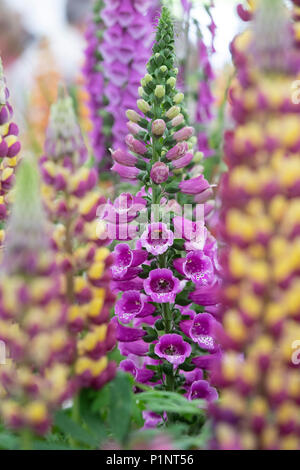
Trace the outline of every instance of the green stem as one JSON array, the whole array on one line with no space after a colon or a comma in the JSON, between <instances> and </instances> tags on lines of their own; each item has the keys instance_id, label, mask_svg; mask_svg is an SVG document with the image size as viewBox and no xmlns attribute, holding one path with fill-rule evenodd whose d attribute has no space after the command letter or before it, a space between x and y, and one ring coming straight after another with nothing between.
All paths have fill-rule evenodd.
<instances>
[{"instance_id":1,"label":"green stem","mask_svg":"<svg viewBox=\"0 0 300 470\"><path fill-rule=\"evenodd\" d=\"M21 437L21 449L24 450L32 450L32 434L30 430L28 429L26 429L22 432Z\"/></svg>"}]
</instances>

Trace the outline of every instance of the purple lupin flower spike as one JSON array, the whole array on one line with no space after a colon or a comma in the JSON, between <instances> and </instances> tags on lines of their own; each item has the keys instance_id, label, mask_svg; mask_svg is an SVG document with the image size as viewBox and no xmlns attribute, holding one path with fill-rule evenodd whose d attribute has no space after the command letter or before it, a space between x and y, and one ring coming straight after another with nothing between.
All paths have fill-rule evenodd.
<instances>
[{"instance_id":1,"label":"purple lupin flower spike","mask_svg":"<svg viewBox=\"0 0 300 470\"><path fill-rule=\"evenodd\" d=\"M174 66L174 31L169 11L163 7L152 55L147 66L147 72L141 81L140 98L137 102L139 112L131 108L127 112L129 134L125 139L127 150L117 149L111 153L115 162L112 169L129 178L133 178L132 168L139 171L132 180L136 185L141 180L144 186L133 196L121 194L118 200L107 205L101 216L111 231L115 230L114 240L122 242L114 248L113 280L112 290L121 296L116 304L115 316L112 320L117 329L119 349L124 358L120 368L132 374L136 383L135 390L139 390L139 382L160 390L184 394L186 400L195 400L196 394L208 401L215 395L205 384L191 393L192 383L203 379L206 369L208 384L210 380L210 361L202 361L203 367L199 368L196 362L207 355L219 357L220 353L214 335L214 327L218 324L214 317L218 315L217 295L219 279L216 251L217 243L205 227L205 214L201 217L193 200L199 197L204 203L210 196L211 187L202 175L190 179L189 171L193 166L194 146L193 128L187 125L183 94L176 89L177 71ZM195 219L183 217L181 204L190 203ZM165 413L157 419L151 420L151 424L172 420L170 413ZM149 416L146 412L145 417L147 428Z\"/></svg>"}]
</instances>

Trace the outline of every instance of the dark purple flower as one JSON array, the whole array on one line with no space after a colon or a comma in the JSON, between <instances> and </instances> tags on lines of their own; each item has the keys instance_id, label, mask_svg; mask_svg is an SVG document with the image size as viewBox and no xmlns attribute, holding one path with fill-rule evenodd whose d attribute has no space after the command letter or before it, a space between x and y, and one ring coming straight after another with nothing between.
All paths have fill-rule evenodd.
<instances>
[{"instance_id":1,"label":"dark purple flower","mask_svg":"<svg viewBox=\"0 0 300 470\"><path fill-rule=\"evenodd\" d=\"M210 285L214 282L214 268L210 258L205 255L202 251L193 251L188 253L185 260L183 264L183 270L186 277L191 280L199 286Z\"/></svg>"},{"instance_id":2,"label":"dark purple flower","mask_svg":"<svg viewBox=\"0 0 300 470\"><path fill-rule=\"evenodd\" d=\"M177 293L179 293L181 289L179 280L174 276L171 270L167 269L156 269L149 272L149 276L144 282L144 289L146 294L150 296L153 302L166 303L170 303L175 302L175 298Z\"/></svg>"},{"instance_id":3,"label":"dark purple flower","mask_svg":"<svg viewBox=\"0 0 300 470\"><path fill-rule=\"evenodd\" d=\"M141 237L141 245L150 253L156 256L161 254L167 251L168 247L172 246L174 239L174 235L172 231L167 228L166 224L157 222L149 225L144 232Z\"/></svg>"},{"instance_id":4,"label":"dark purple flower","mask_svg":"<svg viewBox=\"0 0 300 470\"><path fill-rule=\"evenodd\" d=\"M165 359L176 367L184 362L186 358L190 356L192 349L189 343L185 342L181 336L177 334L165 334L164 336L160 337L159 342L155 346L154 350L156 355L163 359Z\"/></svg>"},{"instance_id":5,"label":"dark purple flower","mask_svg":"<svg viewBox=\"0 0 300 470\"><path fill-rule=\"evenodd\" d=\"M207 350L214 353L217 349L217 345L215 340L213 336L213 327L215 320L213 316L208 313L200 313L195 316L192 322L189 332L190 336L194 342L198 343L199 347L203 349Z\"/></svg>"}]
</instances>

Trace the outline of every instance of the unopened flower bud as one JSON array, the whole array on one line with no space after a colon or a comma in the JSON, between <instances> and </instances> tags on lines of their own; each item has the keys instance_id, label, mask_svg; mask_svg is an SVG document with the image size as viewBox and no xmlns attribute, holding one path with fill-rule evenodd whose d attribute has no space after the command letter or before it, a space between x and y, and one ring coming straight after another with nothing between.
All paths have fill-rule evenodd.
<instances>
[{"instance_id":1,"label":"unopened flower bud","mask_svg":"<svg viewBox=\"0 0 300 470\"><path fill-rule=\"evenodd\" d=\"M191 127L185 127L174 133L173 137L175 141L179 142L182 141L187 140L193 135L194 129Z\"/></svg>"},{"instance_id":2,"label":"unopened flower bud","mask_svg":"<svg viewBox=\"0 0 300 470\"><path fill-rule=\"evenodd\" d=\"M195 153L194 157L194 161L195 163L199 163L203 160L203 156L204 156L203 152L199 152L199 151Z\"/></svg>"},{"instance_id":3,"label":"unopened flower bud","mask_svg":"<svg viewBox=\"0 0 300 470\"><path fill-rule=\"evenodd\" d=\"M174 70L174 74L177 75L178 75L179 70L177 69L179 68L175 68Z\"/></svg>"},{"instance_id":4,"label":"unopened flower bud","mask_svg":"<svg viewBox=\"0 0 300 470\"><path fill-rule=\"evenodd\" d=\"M162 85L157 85L155 89L155 96L160 99L162 99L165 95L165 87Z\"/></svg>"},{"instance_id":5,"label":"unopened flower bud","mask_svg":"<svg viewBox=\"0 0 300 470\"><path fill-rule=\"evenodd\" d=\"M137 99L137 105L140 110L145 114L149 112L151 108L149 104L143 99L139 99L138 101Z\"/></svg>"},{"instance_id":6,"label":"unopened flower bud","mask_svg":"<svg viewBox=\"0 0 300 470\"><path fill-rule=\"evenodd\" d=\"M184 97L184 94L182 93L178 93L174 96L173 101L175 104L179 104L183 101Z\"/></svg>"},{"instance_id":7,"label":"unopened flower bud","mask_svg":"<svg viewBox=\"0 0 300 470\"><path fill-rule=\"evenodd\" d=\"M126 111L126 115L129 120L133 122L137 123L141 120L141 116L135 111L131 109L130 109Z\"/></svg>"},{"instance_id":8,"label":"unopened flower bud","mask_svg":"<svg viewBox=\"0 0 300 470\"><path fill-rule=\"evenodd\" d=\"M169 169L167 165L162 162L156 162L152 167L150 174L151 178L154 183L159 184L163 183L167 181L169 176Z\"/></svg>"},{"instance_id":9,"label":"unopened flower bud","mask_svg":"<svg viewBox=\"0 0 300 470\"><path fill-rule=\"evenodd\" d=\"M147 73L144 78L144 79L147 85L149 83L153 80L153 77L148 73Z\"/></svg>"},{"instance_id":10,"label":"unopened flower bud","mask_svg":"<svg viewBox=\"0 0 300 470\"><path fill-rule=\"evenodd\" d=\"M142 86L138 88L138 93L140 97L144 96L144 90Z\"/></svg>"},{"instance_id":11,"label":"unopened flower bud","mask_svg":"<svg viewBox=\"0 0 300 470\"><path fill-rule=\"evenodd\" d=\"M180 112L180 108L177 106L173 106L165 113L167 114L165 114L167 118L171 120L177 116Z\"/></svg>"},{"instance_id":12,"label":"unopened flower bud","mask_svg":"<svg viewBox=\"0 0 300 470\"><path fill-rule=\"evenodd\" d=\"M166 129L166 125L165 121L161 119L156 119L152 124L152 133L157 136L162 136L164 133Z\"/></svg>"},{"instance_id":13,"label":"unopened flower bud","mask_svg":"<svg viewBox=\"0 0 300 470\"><path fill-rule=\"evenodd\" d=\"M142 129L137 123L130 121L129 120L126 124L128 129L131 133L133 135L135 135L140 134L138 133L142 131Z\"/></svg>"},{"instance_id":14,"label":"unopened flower bud","mask_svg":"<svg viewBox=\"0 0 300 470\"><path fill-rule=\"evenodd\" d=\"M171 77L167 80L167 84L171 86L173 88L175 87L176 83L176 79L175 77Z\"/></svg>"},{"instance_id":15,"label":"unopened flower bud","mask_svg":"<svg viewBox=\"0 0 300 470\"><path fill-rule=\"evenodd\" d=\"M167 66L164 65L160 67L160 71L163 73L166 73L168 69Z\"/></svg>"}]
</instances>

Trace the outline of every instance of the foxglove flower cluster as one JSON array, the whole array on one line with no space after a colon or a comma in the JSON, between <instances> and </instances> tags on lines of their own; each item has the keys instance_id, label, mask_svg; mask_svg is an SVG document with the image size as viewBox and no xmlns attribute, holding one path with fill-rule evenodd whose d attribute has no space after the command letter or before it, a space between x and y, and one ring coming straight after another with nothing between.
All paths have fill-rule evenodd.
<instances>
[{"instance_id":1,"label":"foxglove flower cluster","mask_svg":"<svg viewBox=\"0 0 300 470\"><path fill-rule=\"evenodd\" d=\"M90 102L91 116L94 126L92 134L92 143L97 162L111 161L108 152L109 146L124 148L124 139L127 132L125 110L130 107L136 108L137 90L149 55L153 30L152 21L154 6L150 0L116 0L112 2L108 0L95 3L95 15L93 21L90 25L87 33L88 47L86 51L86 63L84 69L87 81L87 86L90 96ZM100 24L104 30L104 34L100 28Z\"/></svg>"},{"instance_id":2,"label":"foxglove flower cluster","mask_svg":"<svg viewBox=\"0 0 300 470\"><path fill-rule=\"evenodd\" d=\"M67 96L60 96L59 100L52 106L45 147L45 154L41 159L41 170L45 184L44 191L45 201L52 220L55 224L53 240L60 266L64 274L64 294L68 307L68 318L69 326L77 340L77 357L74 367L75 373L81 387L92 387L99 388L114 376L115 364L107 359L107 353L115 345L114 329L113 325L108 325L110 308L115 298L108 289L110 278L108 271L111 262L110 251L103 246L103 241L100 237L101 228L98 227L96 215L97 209L105 201L97 188L97 171L85 165L86 151L75 115L71 98Z\"/></svg>"},{"instance_id":3,"label":"foxglove flower cluster","mask_svg":"<svg viewBox=\"0 0 300 470\"><path fill-rule=\"evenodd\" d=\"M223 178L221 193L222 200L221 233L227 246L222 255L223 277L222 302L222 316L224 331L215 334L221 339L225 351L221 361L213 367L213 383L222 388L222 399L218 405L211 407L215 425L215 445L220 449L300 449L299 414L300 380L298 366L298 343L300 331L299 272L300 265L299 250L300 169L299 154L299 104L293 103L291 84L299 73L299 52L293 49L292 25L282 1L260 0L254 14L253 26L235 39L232 46L238 81L231 91L235 129L225 134L225 154L229 172Z\"/></svg>"},{"instance_id":4,"label":"foxglove flower cluster","mask_svg":"<svg viewBox=\"0 0 300 470\"><path fill-rule=\"evenodd\" d=\"M0 339L4 342L6 349L6 363L0 367L0 382L2 389L0 414L4 423L15 430L30 430L35 433L44 434L49 430L53 411L73 394L74 383L70 376L70 367L75 347L75 343L68 331L67 318L67 308L60 295L61 284L60 277L54 258L54 254L50 248L50 238L47 238L39 188L38 170L30 159L25 157L17 173L16 193L8 228L3 262L1 268L0 307Z\"/></svg>"},{"instance_id":5,"label":"foxglove flower cluster","mask_svg":"<svg viewBox=\"0 0 300 470\"><path fill-rule=\"evenodd\" d=\"M142 383L161 389L176 391L181 390L189 399L200 398L210 401L216 399L217 394L206 379L208 375L202 370L210 368L211 358L221 354L212 334L217 318L216 292L218 281L216 250L216 242L204 226L204 219L193 221L175 213L182 210L178 201L191 201L198 196L204 204L210 196L210 186L202 175L189 180L187 173L193 159L193 129L185 124L183 103L184 95L176 90L176 77L173 27L169 11L163 7L152 56L147 66L147 73L141 82L137 104L143 115L132 109L127 111L129 133L126 137L127 150L117 149L112 154L115 161L113 169L132 181L140 180L145 185L136 195L122 194L116 202L108 204L102 216L109 226L109 231L115 225L115 239L123 241L114 248L113 278L112 287L114 291L122 293L115 306L115 318L111 321L116 325L120 351L125 358L119 366L134 376L137 384ZM146 427L154 426L165 418L146 411L144 415ZM171 224L166 223L159 211L156 221L153 213L150 221L147 214L160 207L171 214ZM124 242L138 238L134 245ZM177 202L173 197L177 192Z\"/></svg>"},{"instance_id":6,"label":"foxglove flower cluster","mask_svg":"<svg viewBox=\"0 0 300 470\"><path fill-rule=\"evenodd\" d=\"M13 185L15 176L14 176L19 157L19 154L21 146L18 137L19 132L18 127L12 120L13 114L13 109L9 102L9 93L3 71L2 63L0 61L0 223L7 218L9 205L9 192ZM3 230L1 230L0 245L2 244L4 235Z\"/></svg>"}]
</instances>

